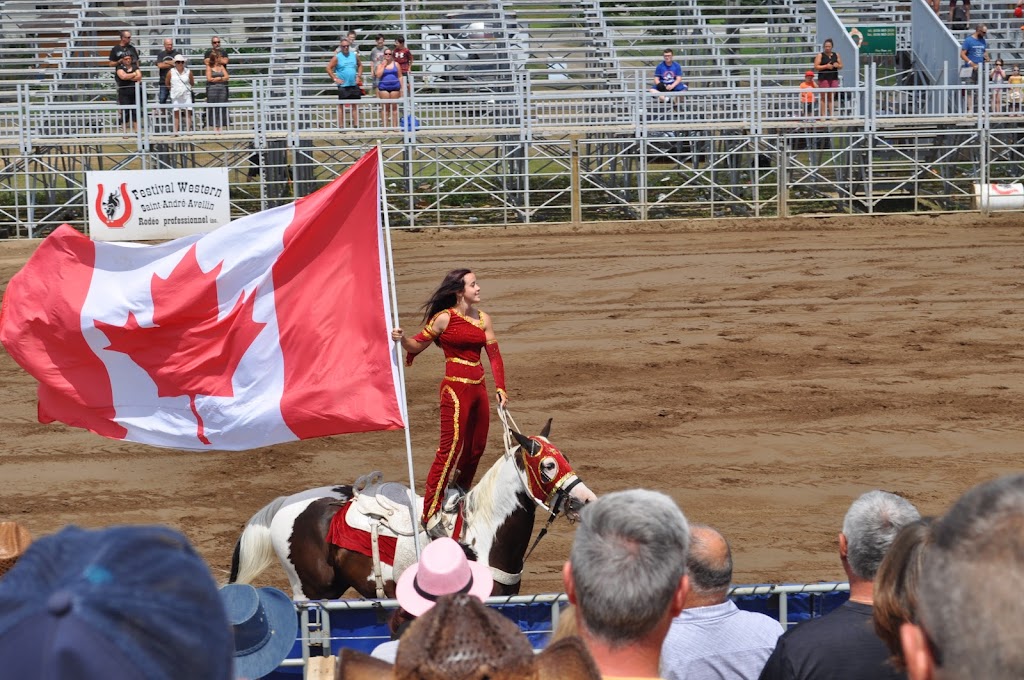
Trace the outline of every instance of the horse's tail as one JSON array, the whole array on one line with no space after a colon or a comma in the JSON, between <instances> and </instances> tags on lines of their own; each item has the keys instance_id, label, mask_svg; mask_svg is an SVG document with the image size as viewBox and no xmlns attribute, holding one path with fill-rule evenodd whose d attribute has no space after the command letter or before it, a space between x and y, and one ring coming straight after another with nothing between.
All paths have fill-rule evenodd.
<instances>
[{"instance_id":1,"label":"horse's tail","mask_svg":"<svg viewBox=\"0 0 1024 680\"><path fill-rule=\"evenodd\" d=\"M228 583L237 583L248 584L274 563L276 557L273 547L270 527L273 518L284 504L288 497L282 496L277 498L256 513L247 523L234 548Z\"/></svg>"}]
</instances>

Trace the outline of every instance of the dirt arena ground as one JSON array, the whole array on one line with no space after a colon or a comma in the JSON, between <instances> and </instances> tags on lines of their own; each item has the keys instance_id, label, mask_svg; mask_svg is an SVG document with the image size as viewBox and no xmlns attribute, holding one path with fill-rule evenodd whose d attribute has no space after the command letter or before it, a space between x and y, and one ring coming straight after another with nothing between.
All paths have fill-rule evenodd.
<instances>
[{"instance_id":1,"label":"dirt arena ground","mask_svg":"<svg viewBox=\"0 0 1024 680\"><path fill-rule=\"evenodd\" d=\"M512 410L521 427L535 433L550 414L555 420L552 437L567 454L584 480L597 494L638 485L671 493L691 519L718 526L733 541L737 583L842 580L834 539L847 505L862 491L880 487L907 496L925 513L939 513L965 489L987 478L1022 469L1024 392L1024 234L1021 216L946 215L937 217L804 219L396 233L394 247L402 325L418 327L417 308L449 268L468 265L481 277L484 309L493 315L506 363ZM165 522L186 532L219 575L224 576L242 523L273 497L309 487L348 481L374 468L404 478L404 439L400 432L334 437L240 453L191 453L146 448L36 421L34 381L4 353L0 358L0 519L18 519L39 535L73 522L87 527L128 522ZM432 349L407 374L417 475L422 480L436 444L441 354ZM572 527L561 519L527 564L523 592L560 591L560 570L572 540ZM35 246L29 242L1 242L0 285L5 286ZM494 425L483 468L494 461L501 443ZM283 573L275 567L264 583L287 587Z\"/></svg>"}]
</instances>

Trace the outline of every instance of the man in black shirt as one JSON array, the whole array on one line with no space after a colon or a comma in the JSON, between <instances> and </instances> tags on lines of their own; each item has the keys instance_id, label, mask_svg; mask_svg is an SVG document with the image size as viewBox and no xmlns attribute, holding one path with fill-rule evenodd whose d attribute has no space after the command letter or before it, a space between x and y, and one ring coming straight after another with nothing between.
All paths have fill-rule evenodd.
<instances>
[{"instance_id":1,"label":"man in black shirt","mask_svg":"<svg viewBox=\"0 0 1024 680\"><path fill-rule=\"evenodd\" d=\"M846 515L839 538L839 555L850 584L850 600L826 616L801 623L783 634L760 676L760 680L899 680L906 677L888 664L889 651L873 630L872 611L874 579L882 560L900 529L921 517L915 507L906 500L894 494L876 490L864 494L852 504Z\"/></svg>"},{"instance_id":2,"label":"man in black shirt","mask_svg":"<svg viewBox=\"0 0 1024 680\"><path fill-rule=\"evenodd\" d=\"M159 85L158 104L166 104L170 98L170 93L169 89L166 85L166 78L167 74L173 67L174 58L181 53L174 46L172 39L167 38L163 40L163 50L157 53L155 61L158 69Z\"/></svg>"},{"instance_id":3,"label":"man in black shirt","mask_svg":"<svg viewBox=\"0 0 1024 680\"><path fill-rule=\"evenodd\" d=\"M221 38L217 36L213 36L211 39L211 48L207 50L204 55L204 65L210 65L210 57L213 50L219 50L222 58L222 61L225 65L229 63L229 57L225 48L223 47Z\"/></svg>"},{"instance_id":4,"label":"man in black shirt","mask_svg":"<svg viewBox=\"0 0 1024 680\"><path fill-rule=\"evenodd\" d=\"M130 55L132 59L132 63L137 66L139 63L139 54L137 49L131 42L132 35L130 31L125 30L120 32L120 42L111 49L108 59L110 66L116 68L121 62L122 57L126 54Z\"/></svg>"}]
</instances>

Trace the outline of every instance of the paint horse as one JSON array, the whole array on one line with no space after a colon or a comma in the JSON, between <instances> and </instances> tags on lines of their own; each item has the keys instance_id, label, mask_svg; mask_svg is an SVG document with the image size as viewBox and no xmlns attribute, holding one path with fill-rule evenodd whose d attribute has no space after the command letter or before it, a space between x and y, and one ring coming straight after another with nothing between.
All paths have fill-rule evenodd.
<instances>
[{"instance_id":1,"label":"paint horse","mask_svg":"<svg viewBox=\"0 0 1024 680\"><path fill-rule=\"evenodd\" d=\"M538 506L555 516L563 514L575 522L583 505L597 498L576 475L566 458L548 439L550 419L539 436L527 437L505 425L505 453L463 498L463 524L460 539L494 575L493 595L510 595L519 593L522 570ZM379 579L386 597L394 597L395 577L390 565L380 564L382 575L376 574L372 557L328 543L327 536L334 513L354 496L351 485L311 489L276 499L256 513L247 523L235 547L229 582L250 583L278 558L287 574L296 600L340 598L350 587L368 599L377 596Z\"/></svg>"}]
</instances>

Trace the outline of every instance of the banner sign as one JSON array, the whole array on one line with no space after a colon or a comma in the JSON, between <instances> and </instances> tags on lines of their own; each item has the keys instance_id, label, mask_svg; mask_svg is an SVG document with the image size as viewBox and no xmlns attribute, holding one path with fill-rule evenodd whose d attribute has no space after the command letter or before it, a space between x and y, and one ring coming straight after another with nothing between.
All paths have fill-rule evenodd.
<instances>
[{"instance_id":1,"label":"banner sign","mask_svg":"<svg viewBox=\"0 0 1024 680\"><path fill-rule=\"evenodd\" d=\"M86 173L89 235L96 241L139 241L172 239L211 231L230 222L230 200L227 168L194 168L190 169L95 171Z\"/></svg>"},{"instance_id":2,"label":"banner sign","mask_svg":"<svg viewBox=\"0 0 1024 680\"><path fill-rule=\"evenodd\" d=\"M897 31L895 26L880 26L863 26L850 28L849 32L854 41L858 46L860 55L896 55Z\"/></svg>"}]
</instances>

